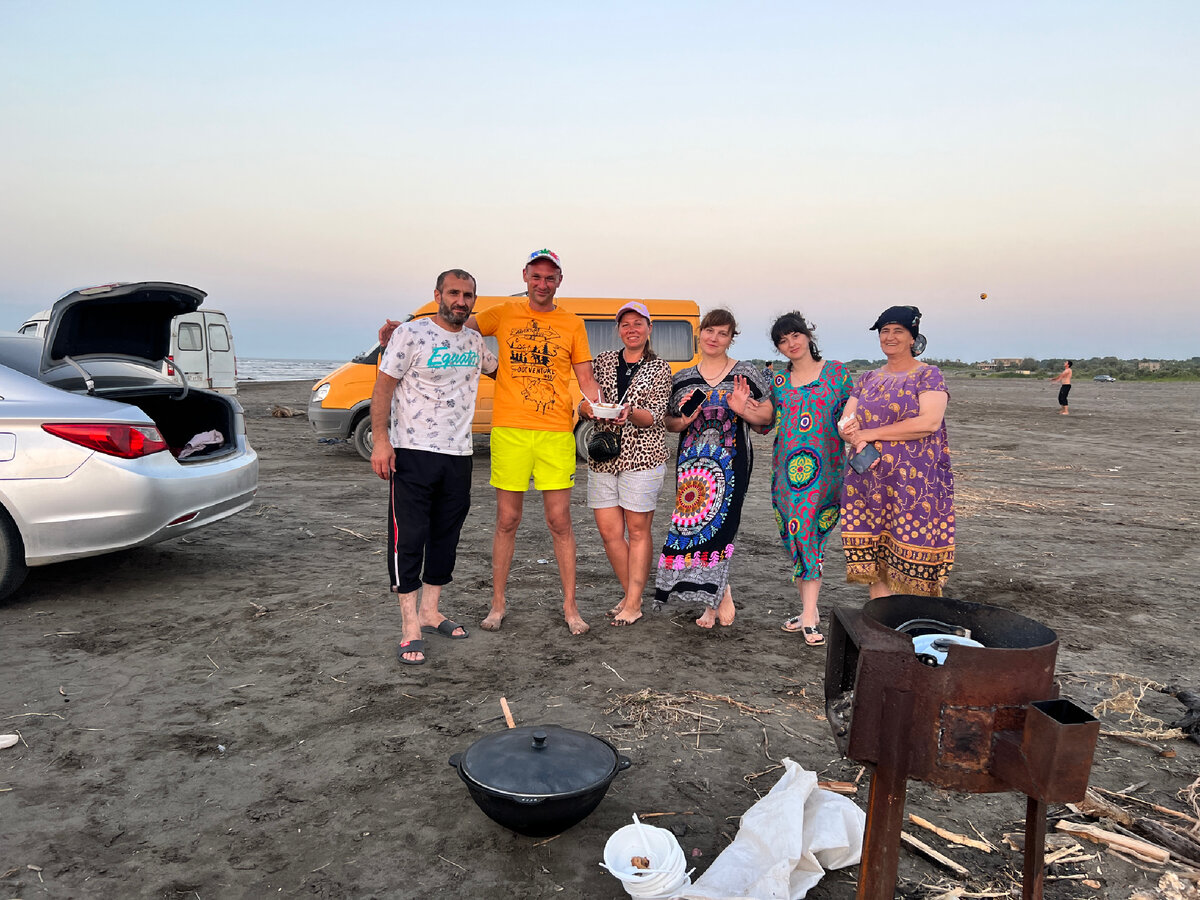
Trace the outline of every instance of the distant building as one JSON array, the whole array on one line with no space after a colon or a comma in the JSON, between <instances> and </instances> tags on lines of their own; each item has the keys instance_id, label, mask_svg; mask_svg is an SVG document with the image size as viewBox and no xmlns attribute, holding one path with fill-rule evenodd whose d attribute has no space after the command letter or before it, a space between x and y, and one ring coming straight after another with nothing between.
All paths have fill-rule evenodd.
<instances>
[{"instance_id":1,"label":"distant building","mask_svg":"<svg viewBox=\"0 0 1200 900\"><path fill-rule=\"evenodd\" d=\"M1160 370L1162 365L1161 361L1150 361L1145 360L1137 362L1139 371L1156 371Z\"/></svg>"},{"instance_id":2,"label":"distant building","mask_svg":"<svg viewBox=\"0 0 1200 900\"><path fill-rule=\"evenodd\" d=\"M1009 368L1019 366L1024 360L1024 358L994 358L992 361L996 368Z\"/></svg>"},{"instance_id":3,"label":"distant building","mask_svg":"<svg viewBox=\"0 0 1200 900\"><path fill-rule=\"evenodd\" d=\"M982 361L974 364L974 366L982 371L987 372L995 371L997 367L995 363L990 361Z\"/></svg>"}]
</instances>

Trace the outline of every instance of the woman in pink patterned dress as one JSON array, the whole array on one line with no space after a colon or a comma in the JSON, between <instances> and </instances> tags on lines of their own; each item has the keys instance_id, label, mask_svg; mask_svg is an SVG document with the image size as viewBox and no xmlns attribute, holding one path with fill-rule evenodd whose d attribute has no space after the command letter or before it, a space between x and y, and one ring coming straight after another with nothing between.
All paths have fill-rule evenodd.
<instances>
[{"instance_id":1,"label":"woman in pink patterned dress","mask_svg":"<svg viewBox=\"0 0 1200 900\"><path fill-rule=\"evenodd\" d=\"M848 466L845 473L841 498L842 543L847 557L847 582L868 584L871 599L897 593L940 596L953 564L955 520L952 473L944 417L949 395L939 368L916 360L926 344L919 330L920 310L909 305L886 309L871 328L879 331L880 346L888 361L881 368L864 373L855 384L838 429L853 456L872 443L881 456L861 474Z\"/></svg>"}]
</instances>

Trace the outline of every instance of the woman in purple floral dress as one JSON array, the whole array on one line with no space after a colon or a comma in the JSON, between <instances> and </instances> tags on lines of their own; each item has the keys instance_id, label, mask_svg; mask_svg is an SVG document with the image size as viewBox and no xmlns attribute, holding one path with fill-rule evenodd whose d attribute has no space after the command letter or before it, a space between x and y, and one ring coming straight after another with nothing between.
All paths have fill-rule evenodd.
<instances>
[{"instance_id":1,"label":"woman in purple floral dress","mask_svg":"<svg viewBox=\"0 0 1200 900\"><path fill-rule=\"evenodd\" d=\"M949 395L939 368L916 360L926 343L919 330L921 314L917 307L901 306L888 308L871 328L879 331L880 346L888 360L883 367L863 374L854 386L838 430L856 455L871 443L881 456L861 473L847 466L841 497L842 542L847 558L847 581L868 585L871 599L898 593L940 596L953 564L955 520L952 473L944 417Z\"/></svg>"}]
</instances>

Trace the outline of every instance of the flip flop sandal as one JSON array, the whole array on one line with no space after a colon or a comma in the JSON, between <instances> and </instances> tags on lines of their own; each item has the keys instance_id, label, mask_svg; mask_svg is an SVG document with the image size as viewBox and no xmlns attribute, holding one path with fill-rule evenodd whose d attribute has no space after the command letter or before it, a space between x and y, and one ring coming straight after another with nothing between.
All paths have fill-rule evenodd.
<instances>
[{"instance_id":1,"label":"flip flop sandal","mask_svg":"<svg viewBox=\"0 0 1200 900\"><path fill-rule=\"evenodd\" d=\"M451 639L465 639L469 636L469 632L464 627L453 621L446 618L436 626L421 626L421 632L428 634L440 634ZM457 635L453 633L456 629L462 628L463 634Z\"/></svg>"},{"instance_id":2,"label":"flip flop sandal","mask_svg":"<svg viewBox=\"0 0 1200 900\"><path fill-rule=\"evenodd\" d=\"M427 659L424 655L424 641L419 639L399 643L397 650L397 658L401 664L411 666L424 665ZM419 660L409 660L404 658L403 653L418 652L423 653L423 658Z\"/></svg>"},{"instance_id":3,"label":"flip flop sandal","mask_svg":"<svg viewBox=\"0 0 1200 900\"><path fill-rule=\"evenodd\" d=\"M826 641L818 626L803 626L802 630L804 637L805 644L810 647L817 647L824 646Z\"/></svg>"},{"instance_id":4,"label":"flip flop sandal","mask_svg":"<svg viewBox=\"0 0 1200 900\"><path fill-rule=\"evenodd\" d=\"M781 627L781 630L787 633L801 633L803 628L800 615L796 615L786 620Z\"/></svg>"}]
</instances>

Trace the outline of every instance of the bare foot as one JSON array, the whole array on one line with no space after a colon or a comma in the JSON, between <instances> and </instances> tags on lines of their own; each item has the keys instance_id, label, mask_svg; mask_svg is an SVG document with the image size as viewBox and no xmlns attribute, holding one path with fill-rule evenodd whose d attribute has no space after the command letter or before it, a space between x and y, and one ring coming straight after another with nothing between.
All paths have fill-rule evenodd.
<instances>
[{"instance_id":1,"label":"bare foot","mask_svg":"<svg viewBox=\"0 0 1200 900\"><path fill-rule=\"evenodd\" d=\"M577 614L565 616L567 624L572 635L581 635L586 633L590 630L590 626Z\"/></svg>"},{"instance_id":2,"label":"bare foot","mask_svg":"<svg viewBox=\"0 0 1200 900\"><path fill-rule=\"evenodd\" d=\"M483 630L494 632L498 632L501 628L502 623L506 617L506 611L503 609L498 610L492 609L484 620L481 621L480 626Z\"/></svg>"},{"instance_id":3,"label":"bare foot","mask_svg":"<svg viewBox=\"0 0 1200 900\"><path fill-rule=\"evenodd\" d=\"M614 626L623 626L632 624L643 617L640 608L631 612L618 612L613 618L610 624Z\"/></svg>"},{"instance_id":4,"label":"bare foot","mask_svg":"<svg viewBox=\"0 0 1200 900\"><path fill-rule=\"evenodd\" d=\"M618 616L623 612L624 604L624 598L621 602L620 602L606 613L606 617L612 618Z\"/></svg>"},{"instance_id":5,"label":"bare foot","mask_svg":"<svg viewBox=\"0 0 1200 900\"><path fill-rule=\"evenodd\" d=\"M736 609L732 599L731 592L727 589L717 609L717 619L720 625L725 626L731 625L735 619Z\"/></svg>"},{"instance_id":6,"label":"bare foot","mask_svg":"<svg viewBox=\"0 0 1200 900\"><path fill-rule=\"evenodd\" d=\"M700 627L706 629L711 629L717 620L717 612L714 608L706 608L701 617L696 620L696 624Z\"/></svg>"}]
</instances>

